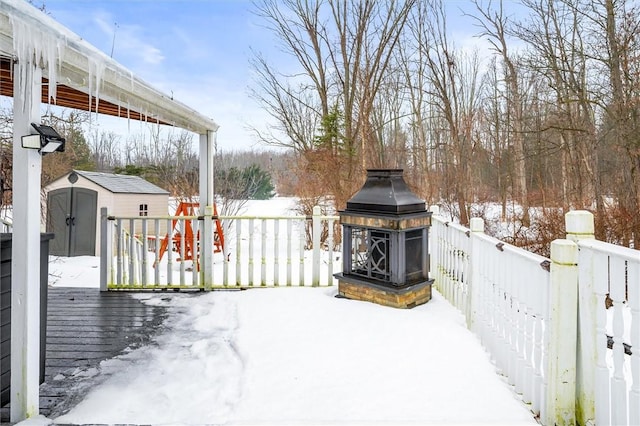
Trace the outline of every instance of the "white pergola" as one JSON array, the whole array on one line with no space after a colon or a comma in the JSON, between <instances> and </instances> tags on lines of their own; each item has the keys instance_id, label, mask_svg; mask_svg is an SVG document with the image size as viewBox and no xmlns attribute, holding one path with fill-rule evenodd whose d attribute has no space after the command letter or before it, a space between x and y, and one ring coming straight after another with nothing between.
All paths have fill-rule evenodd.
<instances>
[{"instance_id":1,"label":"white pergola","mask_svg":"<svg viewBox=\"0 0 640 426\"><path fill-rule=\"evenodd\" d=\"M214 121L150 86L124 67L45 14L23 0L0 0L0 94L13 97L13 231L12 252L11 421L16 422L39 414L40 274L40 207L41 155L37 150L22 148L21 137L35 132L30 123L40 124L42 102L131 119L170 125L191 131L200 135L200 201L204 214L212 214L214 198L213 185L213 163L217 125ZM212 251L203 258L205 280L212 280L211 261ZM213 230L204 228L203 247L213 247Z\"/></svg>"}]
</instances>

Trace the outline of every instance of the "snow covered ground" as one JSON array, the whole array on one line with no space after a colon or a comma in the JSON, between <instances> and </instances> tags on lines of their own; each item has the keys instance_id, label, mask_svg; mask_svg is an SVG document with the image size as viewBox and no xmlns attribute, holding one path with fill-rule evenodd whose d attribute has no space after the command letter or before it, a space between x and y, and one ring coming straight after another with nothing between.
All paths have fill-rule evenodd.
<instances>
[{"instance_id":1,"label":"snow covered ground","mask_svg":"<svg viewBox=\"0 0 640 426\"><path fill-rule=\"evenodd\" d=\"M287 288L188 294L134 294L145 303L167 306L170 314L154 343L102 362L94 379L96 384L82 402L65 415L53 420L57 423L204 424L537 424L531 413L498 374L476 337L466 329L463 316L436 292L430 302L410 310L400 310L368 303L335 298L338 288ZM57 286L98 286L99 258L51 258L51 284ZM258 207L262 214L272 214L262 202ZM280 199L273 204L286 205Z\"/></svg>"},{"instance_id":2,"label":"snow covered ground","mask_svg":"<svg viewBox=\"0 0 640 426\"><path fill-rule=\"evenodd\" d=\"M195 296L180 294L169 296L139 295L146 303L167 305L170 311L165 330L153 344L102 363L100 374L108 377L67 415L54 419L60 423L222 424L536 424L534 418L498 375L477 340L465 327L463 317L438 294L428 304L409 310L399 310L367 303L335 298L335 288L285 288L218 292Z\"/></svg>"}]
</instances>

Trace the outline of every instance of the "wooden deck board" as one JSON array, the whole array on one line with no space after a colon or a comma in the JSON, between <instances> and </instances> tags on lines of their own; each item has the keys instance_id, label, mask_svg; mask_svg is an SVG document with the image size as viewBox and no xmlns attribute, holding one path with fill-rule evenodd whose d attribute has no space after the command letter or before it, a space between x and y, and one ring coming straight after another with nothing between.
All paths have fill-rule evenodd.
<instances>
[{"instance_id":1,"label":"wooden deck board","mask_svg":"<svg viewBox=\"0 0 640 426\"><path fill-rule=\"evenodd\" d=\"M96 289L60 287L48 289L47 341L45 369L45 381L40 388L40 400L41 414L52 417L63 414L79 401L86 392L90 382L83 379L83 373L98 367L101 361L112 358L122 353L127 348L135 348L148 343L159 330L166 315L166 308L145 305L128 293L120 292L110 292L102 293ZM3 407L0 412L3 422L8 421L9 411L8 407Z\"/></svg>"}]
</instances>

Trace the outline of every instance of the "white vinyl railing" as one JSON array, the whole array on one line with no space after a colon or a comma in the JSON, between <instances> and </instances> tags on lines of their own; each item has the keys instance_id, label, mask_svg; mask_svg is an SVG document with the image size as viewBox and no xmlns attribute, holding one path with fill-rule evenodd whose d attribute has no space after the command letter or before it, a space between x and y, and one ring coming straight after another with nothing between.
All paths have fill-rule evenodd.
<instances>
[{"instance_id":1,"label":"white vinyl railing","mask_svg":"<svg viewBox=\"0 0 640 426\"><path fill-rule=\"evenodd\" d=\"M476 333L494 361L496 366L544 425L565 424L640 425L640 290L640 251L601 242L594 240L593 216L584 210L566 214L567 239L553 241L551 245L551 259L546 259L483 234L484 222L477 218L471 220L470 229L449 222L435 214L432 221L431 238L431 269L437 289L466 316L469 328Z\"/></svg>"},{"instance_id":2,"label":"white vinyl railing","mask_svg":"<svg viewBox=\"0 0 640 426\"><path fill-rule=\"evenodd\" d=\"M588 386L595 391L595 421L597 425L640 425L640 251L614 245L594 240L582 240L578 242L579 249L580 293L587 295L579 300L586 308L581 310L579 319L583 335L581 339L581 347L583 354L584 373L587 377ZM608 349L610 341L612 348Z\"/></svg>"},{"instance_id":3,"label":"white vinyl railing","mask_svg":"<svg viewBox=\"0 0 640 426\"><path fill-rule=\"evenodd\" d=\"M340 271L342 263L339 251L335 251L335 241L340 241L335 233L338 216L322 216L317 207L312 216L260 217L235 216L110 217L104 209L102 215L102 241L103 259L111 259L111 263L103 260L104 271L101 271L101 289L128 290L171 288L194 289L261 287L272 286L334 286L334 273ZM207 254L201 250L206 220L219 220L223 235L207 239L218 244L210 247L212 266L207 268ZM312 226L312 247L307 247L305 226ZM132 237L129 229L142 230ZM169 233L161 234L159 229L170 229ZM212 270L212 277L206 277L206 270ZM166 250L160 250L164 243Z\"/></svg>"},{"instance_id":4,"label":"white vinyl railing","mask_svg":"<svg viewBox=\"0 0 640 426\"><path fill-rule=\"evenodd\" d=\"M476 270L473 276L474 280L472 303L472 328L480 337L483 343L495 357L496 366L507 378L509 384L515 386L515 391L522 396L523 402L531 404L533 413L541 413L543 409L542 397L545 393L543 378L545 371L543 360L546 356L546 332L545 323L549 317L548 307L550 279L549 260L525 250L506 244L483 234L476 234L473 242Z\"/></svg>"},{"instance_id":5,"label":"white vinyl railing","mask_svg":"<svg viewBox=\"0 0 640 426\"><path fill-rule=\"evenodd\" d=\"M547 375L545 366L546 330L545 323L548 319L547 303L550 283L549 260L519 248L504 243L483 233L483 223L481 219L474 218L469 229L434 215L431 232L432 243L431 268L438 291L465 315L469 328L476 333L494 361L499 372L504 375L525 403L531 404L531 409L535 414L544 415L544 401L546 390L543 379Z\"/></svg>"},{"instance_id":6,"label":"white vinyl railing","mask_svg":"<svg viewBox=\"0 0 640 426\"><path fill-rule=\"evenodd\" d=\"M446 221L435 213L432 217L432 227L430 231L430 249L431 263L430 272L435 281L435 285L444 297L464 314L469 322L470 311L468 306L470 286L470 231L466 228L458 224Z\"/></svg>"}]
</instances>

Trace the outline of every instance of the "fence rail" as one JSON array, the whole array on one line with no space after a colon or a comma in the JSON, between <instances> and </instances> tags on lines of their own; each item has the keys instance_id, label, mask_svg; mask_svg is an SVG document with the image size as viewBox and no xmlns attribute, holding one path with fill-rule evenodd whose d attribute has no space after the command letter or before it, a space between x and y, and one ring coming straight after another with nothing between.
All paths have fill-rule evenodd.
<instances>
[{"instance_id":1,"label":"fence rail","mask_svg":"<svg viewBox=\"0 0 640 426\"><path fill-rule=\"evenodd\" d=\"M341 267L340 252L335 250L335 241L340 241L335 232L338 216L322 216L318 207L312 216L260 217L226 216L113 217L102 211L102 250L111 261L104 262L105 270L101 272L101 289L106 290L241 288L289 286L334 286L334 272L339 272ZM206 251L201 250L206 241L219 241L219 236L206 237L208 228L212 234L214 228L205 223L220 219L224 232L224 247L216 253L213 245ZM213 281L205 275L209 267L213 272ZM164 229L162 221L170 231L163 235L157 230ZM212 254L211 265L207 266L207 252ZM132 235L129 229L141 229L140 233ZM309 229L312 242L307 242L306 233ZM162 245L168 248L164 254L161 249ZM148 228L155 229L153 233L146 232Z\"/></svg>"}]
</instances>

